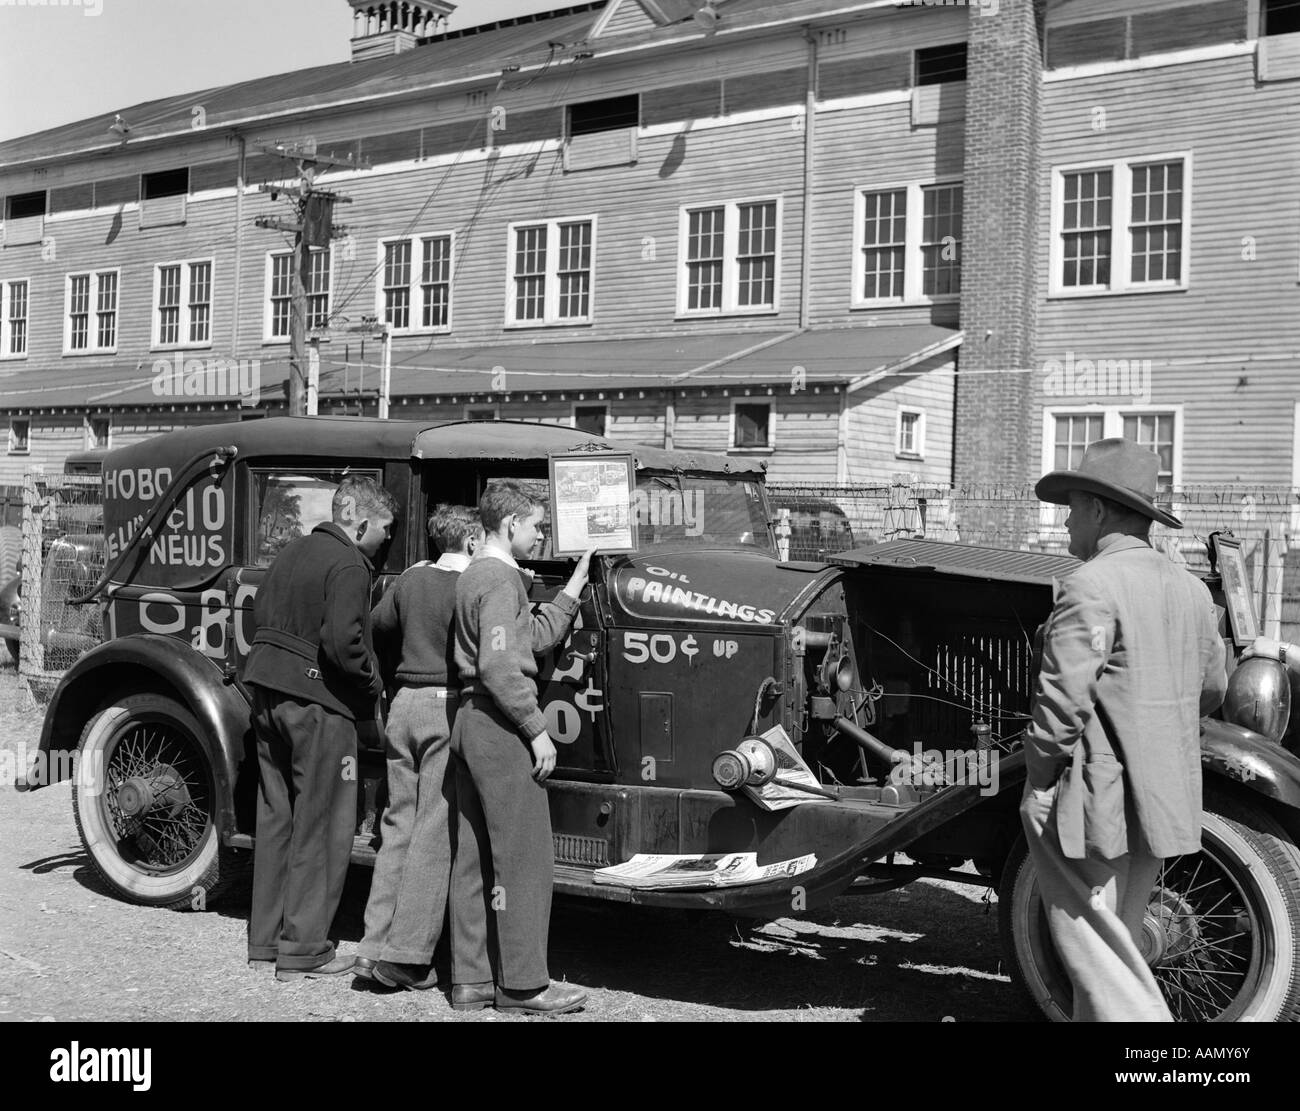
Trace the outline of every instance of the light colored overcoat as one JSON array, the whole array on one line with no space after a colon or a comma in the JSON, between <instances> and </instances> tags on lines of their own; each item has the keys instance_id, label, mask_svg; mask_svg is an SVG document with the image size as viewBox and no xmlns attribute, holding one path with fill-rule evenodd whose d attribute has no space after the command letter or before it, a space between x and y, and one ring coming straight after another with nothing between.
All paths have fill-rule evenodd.
<instances>
[{"instance_id":1,"label":"light colored overcoat","mask_svg":"<svg viewBox=\"0 0 1300 1111\"><path fill-rule=\"evenodd\" d=\"M1200 851L1201 779L1199 720L1222 702L1226 688L1225 654L1211 597L1205 584L1136 537L1112 534L1103 538L1095 555L1058 583L1056 603L1043 631L1043 658L1025 747L1029 780L1038 789L1058 783L1052 815L1065 856L1113 859L1141 849L1161 858Z\"/></svg>"}]
</instances>

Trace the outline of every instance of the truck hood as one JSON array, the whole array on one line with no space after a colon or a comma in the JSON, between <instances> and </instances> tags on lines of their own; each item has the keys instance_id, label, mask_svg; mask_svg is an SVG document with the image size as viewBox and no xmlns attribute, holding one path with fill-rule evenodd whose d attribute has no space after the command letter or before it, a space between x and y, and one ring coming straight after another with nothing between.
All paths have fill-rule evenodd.
<instances>
[{"instance_id":1,"label":"truck hood","mask_svg":"<svg viewBox=\"0 0 1300 1111\"><path fill-rule=\"evenodd\" d=\"M779 622L783 613L811 591L818 578L838 573L820 564L780 563L768 553L753 551L691 549L632 556L619 561L608 580L611 604L626 617L654 623L773 625Z\"/></svg>"}]
</instances>

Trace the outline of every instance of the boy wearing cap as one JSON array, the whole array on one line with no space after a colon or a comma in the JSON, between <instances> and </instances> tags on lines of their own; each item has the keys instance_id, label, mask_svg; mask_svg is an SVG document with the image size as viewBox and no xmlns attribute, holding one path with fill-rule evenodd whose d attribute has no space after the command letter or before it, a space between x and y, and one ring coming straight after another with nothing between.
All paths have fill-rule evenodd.
<instances>
[{"instance_id":1,"label":"boy wearing cap","mask_svg":"<svg viewBox=\"0 0 1300 1111\"><path fill-rule=\"evenodd\" d=\"M1043 631L1043 657L1025 743L1027 782L1021 815L1057 951L1073 985L1075 1021L1171 1021L1171 1015L1137 942L1148 899L1164 858L1200 851L1201 797L1199 718L1221 704L1225 691L1224 650L1208 588L1149 545L1151 521L1179 529L1182 522L1154 504L1159 463L1153 451L1119 437L1089 444L1078 471L1055 471L1041 478L1035 489L1040 500L1068 505L1069 551L1084 563L1058 583L1055 605Z\"/></svg>"}]
</instances>

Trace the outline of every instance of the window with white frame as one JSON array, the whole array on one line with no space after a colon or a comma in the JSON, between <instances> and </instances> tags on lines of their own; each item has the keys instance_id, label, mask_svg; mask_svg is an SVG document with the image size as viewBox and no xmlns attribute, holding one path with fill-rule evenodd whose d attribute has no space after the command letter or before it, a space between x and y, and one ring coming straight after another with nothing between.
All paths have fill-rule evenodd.
<instances>
[{"instance_id":1,"label":"window with white frame","mask_svg":"<svg viewBox=\"0 0 1300 1111\"><path fill-rule=\"evenodd\" d=\"M1045 416L1044 470L1073 470L1079 467L1088 444L1104 438L1123 437L1149 448L1158 456L1158 487L1165 491L1176 488L1180 483L1181 415L1177 406L1167 408L1114 406L1080 411L1047 410Z\"/></svg>"},{"instance_id":2,"label":"window with white frame","mask_svg":"<svg viewBox=\"0 0 1300 1111\"><path fill-rule=\"evenodd\" d=\"M8 427L8 440L7 449L9 454L29 454L30 448L30 420L25 418L11 418Z\"/></svg>"},{"instance_id":3,"label":"window with white frame","mask_svg":"<svg viewBox=\"0 0 1300 1111\"><path fill-rule=\"evenodd\" d=\"M922 459L925 448L925 415L923 410L899 408L897 416L896 439L896 456Z\"/></svg>"},{"instance_id":4,"label":"window with white frame","mask_svg":"<svg viewBox=\"0 0 1300 1111\"><path fill-rule=\"evenodd\" d=\"M378 310L383 320L396 332L445 331L450 329L451 309L452 236L447 234L417 236L383 241Z\"/></svg>"},{"instance_id":5,"label":"window with white frame","mask_svg":"<svg viewBox=\"0 0 1300 1111\"><path fill-rule=\"evenodd\" d=\"M1053 176L1052 294L1058 295L1144 291L1185 288L1190 227L1187 199L1190 174L1190 156L1179 155L1055 169Z\"/></svg>"},{"instance_id":6,"label":"window with white frame","mask_svg":"<svg viewBox=\"0 0 1300 1111\"><path fill-rule=\"evenodd\" d=\"M585 323L592 319L593 263L595 222L591 217L510 225L510 288L508 296L507 323L511 325L545 325Z\"/></svg>"},{"instance_id":7,"label":"window with white frame","mask_svg":"<svg viewBox=\"0 0 1300 1111\"><path fill-rule=\"evenodd\" d=\"M963 184L948 182L859 190L856 200L854 238L857 245L853 283L854 305L950 299L960 295L963 197Z\"/></svg>"},{"instance_id":8,"label":"window with white frame","mask_svg":"<svg viewBox=\"0 0 1300 1111\"><path fill-rule=\"evenodd\" d=\"M293 284L293 251L270 252L267 263L267 283L268 295L265 337L269 340L289 339L291 326ZM307 314L306 327L308 331L327 328L329 319L332 258L330 248L311 248L306 285L307 299Z\"/></svg>"},{"instance_id":9,"label":"window with white frame","mask_svg":"<svg viewBox=\"0 0 1300 1111\"><path fill-rule=\"evenodd\" d=\"M774 449L775 409L773 403L735 399L732 404L732 433L730 439L731 449L761 451Z\"/></svg>"},{"instance_id":10,"label":"window with white frame","mask_svg":"<svg viewBox=\"0 0 1300 1111\"><path fill-rule=\"evenodd\" d=\"M154 345L158 347L207 346L211 344L212 260L199 260L162 264L155 268Z\"/></svg>"},{"instance_id":11,"label":"window with white frame","mask_svg":"<svg viewBox=\"0 0 1300 1111\"><path fill-rule=\"evenodd\" d=\"M103 353L115 351L119 284L119 270L106 270L68 275L65 327L65 352Z\"/></svg>"},{"instance_id":12,"label":"window with white frame","mask_svg":"<svg viewBox=\"0 0 1300 1111\"><path fill-rule=\"evenodd\" d=\"M85 449L108 449L111 445L111 417L87 417L85 428Z\"/></svg>"},{"instance_id":13,"label":"window with white frame","mask_svg":"<svg viewBox=\"0 0 1300 1111\"><path fill-rule=\"evenodd\" d=\"M684 208L682 216L682 268L679 280L679 313L704 315L775 311L778 306L779 258L781 203L779 197Z\"/></svg>"},{"instance_id":14,"label":"window with white frame","mask_svg":"<svg viewBox=\"0 0 1300 1111\"><path fill-rule=\"evenodd\" d=\"M27 345L29 310L29 285L27 280L0 282L0 358L21 358L27 356Z\"/></svg>"}]
</instances>

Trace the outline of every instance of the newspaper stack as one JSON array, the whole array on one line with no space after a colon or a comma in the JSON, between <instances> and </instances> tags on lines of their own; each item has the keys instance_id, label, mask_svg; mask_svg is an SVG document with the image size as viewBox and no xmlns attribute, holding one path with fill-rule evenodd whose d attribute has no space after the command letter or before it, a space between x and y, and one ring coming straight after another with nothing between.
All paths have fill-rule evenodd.
<instances>
[{"instance_id":1,"label":"newspaper stack","mask_svg":"<svg viewBox=\"0 0 1300 1111\"><path fill-rule=\"evenodd\" d=\"M785 877L792 877L815 867L817 860L814 853L790 860L761 866L757 864L756 852L716 854L637 854L625 863L594 871L594 882L643 889L679 889L742 885L764 882Z\"/></svg>"}]
</instances>

